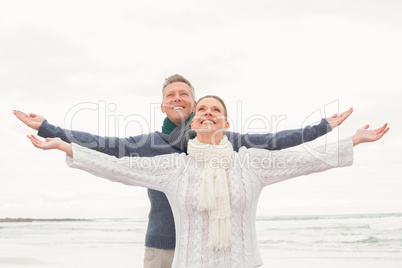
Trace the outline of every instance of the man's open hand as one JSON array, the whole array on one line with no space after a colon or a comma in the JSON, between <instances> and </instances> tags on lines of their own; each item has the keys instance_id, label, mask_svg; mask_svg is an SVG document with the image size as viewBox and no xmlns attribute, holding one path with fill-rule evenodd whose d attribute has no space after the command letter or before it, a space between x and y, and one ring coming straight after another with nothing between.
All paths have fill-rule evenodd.
<instances>
[{"instance_id":1,"label":"man's open hand","mask_svg":"<svg viewBox=\"0 0 402 268\"><path fill-rule=\"evenodd\" d=\"M332 115L331 117L327 118L326 119L330 125L332 129L333 129L338 126L341 125L344 120L346 120L353 111L353 108L350 108L348 111L344 112L341 114L340 115L336 114Z\"/></svg>"},{"instance_id":2,"label":"man's open hand","mask_svg":"<svg viewBox=\"0 0 402 268\"><path fill-rule=\"evenodd\" d=\"M20 120L28 126L36 130L38 130L41 125L45 119L44 117L31 113L29 115L22 112L18 110L13 110L14 115Z\"/></svg>"}]
</instances>

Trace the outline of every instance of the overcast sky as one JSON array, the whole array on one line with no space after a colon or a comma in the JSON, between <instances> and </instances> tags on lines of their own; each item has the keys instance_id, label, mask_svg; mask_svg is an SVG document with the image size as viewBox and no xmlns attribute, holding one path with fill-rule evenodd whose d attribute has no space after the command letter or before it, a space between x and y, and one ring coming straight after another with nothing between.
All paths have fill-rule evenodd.
<instances>
[{"instance_id":1,"label":"overcast sky","mask_svg":"<svg viewBox=\"0 0 402 268\"><path fill-rule=\"evenodd\" d=\"M160 130L164 116L160 111L161 87L166 77L179 72L190 80L196 88L197 98L207 94L217 94L227 102L233 132L269 132L300 127L318 122L319 118L354 107L354 113L340 128L310 146L352 135L356 129L369 122L375 129L387 121L392 129L380 142L356 146L354 166L291 180L264 188L258 208L258 215L377 213L402 213L401 124L402 74L402 2L389 0L375 1L296 1L228 1L18 1L1 1L0 16L0 111L1 125L0 217L39 217L46 218L69 217L146 217L149 205L145 189L121 185L66 167L64 154L58 152L40 151L32 146L25 135L37 133L19 122L12 113L13 109L42 114L51 124L97 134L124 137Z\"/></svg>"}]
</instances>

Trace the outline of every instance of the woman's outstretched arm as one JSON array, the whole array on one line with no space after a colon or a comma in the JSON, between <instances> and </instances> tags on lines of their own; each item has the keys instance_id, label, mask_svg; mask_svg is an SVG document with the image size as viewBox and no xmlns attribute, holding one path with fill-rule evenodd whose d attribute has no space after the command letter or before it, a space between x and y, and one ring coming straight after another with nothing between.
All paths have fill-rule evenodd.
<instances>
[{"instance_id":1,"label":"woman's outstretched arm","mask_svg":"<svg viewBox=\"0 0 402 268\"><path fill-rule=\"evenodd\" d=\"M66 142L65 142L59 138L46 138L46 141L42 141L38 139L35 135L27 135L27 136L35 147L38 148L45 150L53 149L57 149L62 151L66 153L68 156L73 157L72 145Z\"/></svg>"},{"instance_id":2,"label":"woman's outstretched arm","mask_svg":"<svg viewBox=\"0 0 402 268\"><path fill-rule=\"evenodd\" d=\"M176 154L162 155L154 157L128 157L118 158L93 150L83 147L73 143L69 144L57 138L42 141L33 135L27 136L35 147L46 150L51 149L59 149L67 154L66 162L69 167L80 169L99 177L107 179L111 181L118 182L128 185L139 186L164 192L168 184L172 182L181 175L186 166L186 161L185 154Z\"/></svg>"}]
</instances>

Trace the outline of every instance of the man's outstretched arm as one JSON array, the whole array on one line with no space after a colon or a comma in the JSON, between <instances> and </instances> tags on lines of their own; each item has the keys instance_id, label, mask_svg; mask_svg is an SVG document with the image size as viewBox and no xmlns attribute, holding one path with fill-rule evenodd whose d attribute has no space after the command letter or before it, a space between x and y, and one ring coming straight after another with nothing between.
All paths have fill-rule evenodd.
<instances>
[{"instance_id":1,"label":"man's outstretched arm","mask_svg":"<svg viewBox=\"0 0 402 268\"><path fill-rule=\"evenodd\" d=\"M68 143L74 142L84 147L92 149L109 155L113 155L117 157L122 157L128 155L128 153L133 151L137 143L143 143L140 135L138 140L131 138L103 137L85 132L63 129L59 127L49 124L47 120L43 117L32 113L26 114L18 110L14 110L13 112L16 117L25 124L35 130L38 130L38 136L45 138L59 138Z\"/></svg>"},{"instance_id":2,"label":"man's outstretched arm","mask_svg":"<svg viewBox=\"0 0 402 268\"><path fill-rule=\"evenodd\" d=\"M236 151L241 147L244 146L248 148L259 148L271 150L279 150L299 145L303 143L311 141L330 132L330 131L343 123L350 115L353 111L353 108L352 108L340 114L335 114L328 118L323 118L319 124L312 126L308 126L304 128L290 130L280 131L276 133L256 134L241 134L230 132L227 133L229 139L232 143Z\"/></svg>"}]
</instances>

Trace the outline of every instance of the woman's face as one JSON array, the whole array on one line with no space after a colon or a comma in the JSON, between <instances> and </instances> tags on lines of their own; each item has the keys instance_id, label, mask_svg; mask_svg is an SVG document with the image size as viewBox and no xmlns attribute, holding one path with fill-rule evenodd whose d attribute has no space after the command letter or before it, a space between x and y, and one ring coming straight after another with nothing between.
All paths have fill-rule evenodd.
<instances>
[{"instance_id":1,"label":"woman's face","mask_svg":"<svg viewBox=\"0 0 402 268\"><path fill-rule=\"evenodd\" d=\"M227 132L229 125L225 117L225 110L221 102L214 98L206 98L199 101L196 106L195 110L195 114L191 124L192 129L198 133L212 133L218 134L216 133Z\"/></svg>"}]
</instances>

